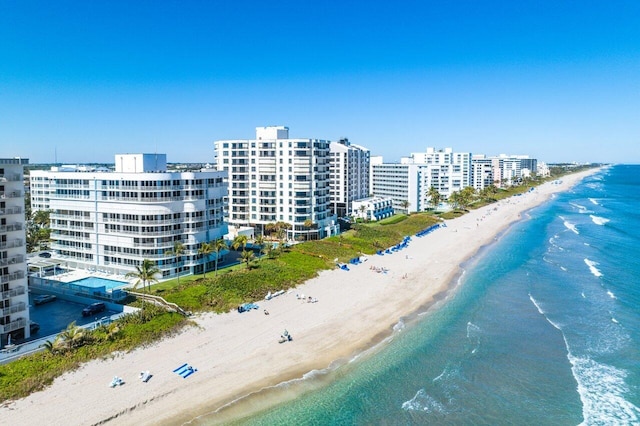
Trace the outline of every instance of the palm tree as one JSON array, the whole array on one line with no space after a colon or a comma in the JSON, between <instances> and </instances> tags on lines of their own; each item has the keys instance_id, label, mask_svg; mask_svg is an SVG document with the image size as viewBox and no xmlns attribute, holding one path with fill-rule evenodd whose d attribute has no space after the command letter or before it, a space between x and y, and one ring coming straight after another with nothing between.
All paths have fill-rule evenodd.
<instances>
[{"instance_id":1,"label":"palm tree","mask_svg":"<svg viewBox=\"0 0 640 426\"><path fill-rule=\"evenodd\" d=\"M217 275L218 266L219 254L221 250L224 250L228 248L228 247L224 239L217 239L213 244L213 248L216 254L215 263L215 271L214 275Z\"/></svg>"},{"instance_id":2,"label":"palm tree","mask_svg":"<svg viewBox=\"0 0 640 426\"><path fill-rule=\"evenodd\" d=\"M213 245L210 243L203 242L200 247L197 253L205 257L205 262L203 266L204 276L205 279L206 277L208 259L210 255L214 250Z\"/></svg>"},{"instance_id":3,"label":"palm tree","mask_svg":"<svg viewBox=\"0 0 640 426\"><path fill-rule=\"evenodd\" d=\"M124 277L131 278L136 278L137 280L133 287L135 290L140 283L144 284L143 285L143 291L147 283L150 287L151 283L158 282L156 276L161 273L159 269L152 260L144 259L140 266L135 266L136 271L127 273Z\"/></svg>"},{"instance_id":4,"label":"palm tree","mask_svg":"<svg viewBox=\"0 0 640 426\"><path fill-rule=\"evenodd\" d=\"M234 238L234 239L232 243L232 247L236 250L241 246L244 252L244 250L248 241L248 237L245 235L239 235Z\"/></svg>"},{"instance_id":5,"label":"palm tree","mask_svg":"<svg viewBox=\"0 0 640 426\"><path fill-rule=\"evenodd\" d=\"M174 244L173 249L165 252L165 255L174 256L176 260L177 267L176 268L177 277L178 281L178 286L179 284L180 272L180 261L181 257L185 250L185 249L184 245L180 242L175 240Z\"/></svg>"},{"instance_id":6,"label":"palm tree","mask_svg":"<svg viewBox=\"0 0 640 426\"><path fill-rule=\"evenodd\" d=\"M450 195L448 199L449 202L453 205L454 209L459 207L461 200L461 196L460 191L455 191L450 194Z\"/></svg>"},{"instance_id":7,"label":"palm tree","mask_svg":"<svg viewBox=\"0 0 640 426\"><path fill-rule=\"evenodd\" d=\"M427 196L429 197L429 201L435 210L439 204L441 199L441 196L438 190L433 186L431 186L428 191Z\"/></svg>"},{"instance_id":8,"label":"palm tree","mask_svg":"<svg viewBox=\"0 0 640 426\"><path fill-rule=\"evenodd\" d=\"M68 326L64 331L60 333L60 337L64 343L67 350L71 350L72 348L77 346L81 343L85 336L85 330L82 328L76 325L75 321L68 325Z\"/></svg>"},{"instance_id":9,"label":"palm tree","mask_svg":"<svg viewBox=\"0 0 640 426\"><path fill-rule=\"evenodd\" d=\"M409 214L409 210L408 209L411 203L407 200L402 200L400 203L401 207L404 209L405 209L407 215Z\"/></svg>"},{"instance_id":10,"label":"palm tree","mask_svg":"<svg viewBox=\"0 0 640 426\"><path fill-rule=\"evenodd\" d=\"M246 263L248 269L250 263L255 257L253 251L249 251L243 250L241 256L242 261Z\"/></svg>"}]
</instances>

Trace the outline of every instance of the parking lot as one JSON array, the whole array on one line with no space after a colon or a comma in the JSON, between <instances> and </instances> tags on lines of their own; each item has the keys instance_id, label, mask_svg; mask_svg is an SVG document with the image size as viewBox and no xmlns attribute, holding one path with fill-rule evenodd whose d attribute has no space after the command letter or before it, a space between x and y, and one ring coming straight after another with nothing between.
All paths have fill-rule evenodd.
<instances>
[{"instance_id":1,"label":"parking lot","mask_svg":"<svg viewBox=\"0 0 640 426\"><path fill-rule=\"evenodd\" d=\"M29 303L30 319L40 325L40 329L37 334L31 336L30 340L38 339L55 334L65 329L71 322L75 321L77 326L85 325L105 316L116 314L116 312L107 310L99 313L95 316L85 317L82 316L82 310L87 304L72 302L57 298L56 300L39 305L34 305L33 300L33 295L29 294Z\"/></svg>"}]
</instances>

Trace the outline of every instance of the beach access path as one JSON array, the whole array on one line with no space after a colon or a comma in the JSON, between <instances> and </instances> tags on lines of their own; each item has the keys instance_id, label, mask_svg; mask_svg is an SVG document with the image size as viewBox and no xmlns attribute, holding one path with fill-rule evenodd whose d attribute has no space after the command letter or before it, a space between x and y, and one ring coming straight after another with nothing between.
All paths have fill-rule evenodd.
<instances>
[{"instance_id":1,"label":"beach access path","mask_svg":"<svg viewBox=\"0 0 640 426\"><path fill-rule=\"evenodd\" d=\"M545 201L554 193L567 190L582 178L597 171L593 170L563 176L561 183L546 183L527 193L473 211L461 217L447 221L447 227L439 229L421 238L413 237L407 248L389 255L373 255L360 265L349 265L350 271L338 269L326 271L289 292L267 301L258 302L260 309L243 313L201 314L194 318L197 325L147 347L90 362L56 379L50 387L20 400L7 402L0 406L0 424L15 425L47 424L82 425L108 424L127 425L162 424L181 424L256 391L291 379L300 378L306 373L327 368L333 361L345 361L389 336L400 319L428 305L435 295L448 289L460 270L460 265L476 254L481 247L490 244L508 226L521 218L524 212ZM173 371L186 363L196 370L185 378ZM293 342L277 343L285 328L293 336ZM108 385L114 376L121 377L125 384L112 388ZM140 372L148 370L152 376L146 383L139 379ZM317 303L307 303L308 296L318 299ZM386 269L386 274L371 268ZM305 300L298 299L304 293Z\"/></svg>"}]
</instances>

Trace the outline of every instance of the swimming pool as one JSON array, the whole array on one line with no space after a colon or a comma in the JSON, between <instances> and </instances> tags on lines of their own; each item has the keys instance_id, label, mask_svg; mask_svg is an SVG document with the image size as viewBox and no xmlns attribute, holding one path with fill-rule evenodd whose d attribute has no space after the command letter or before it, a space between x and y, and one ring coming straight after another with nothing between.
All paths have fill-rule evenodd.
<instances>
[{"instance_id":1,"label":"swimming pool","mask_svg":"<svg viewBox=\"0 0 640 426\"><path fill-rule=\"evenodd\" d=\"M99 277L88 277L78 280L69 282L68 284L77 285L85 287L96 288L103 288L103 287L107 290L122 287L129 284L128 282L119 281L107 279Z\"/></svg>"}]
</instances>

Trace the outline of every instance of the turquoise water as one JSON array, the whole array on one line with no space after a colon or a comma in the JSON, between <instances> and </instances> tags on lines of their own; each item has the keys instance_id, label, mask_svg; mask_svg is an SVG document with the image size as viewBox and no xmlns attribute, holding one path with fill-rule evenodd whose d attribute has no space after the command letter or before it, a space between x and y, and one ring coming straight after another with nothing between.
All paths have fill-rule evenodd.
<instances>
[{"instance_id":1,"label":"turquoise water","mask_svg":"<svg viewBox=\"0 0 640 426\"><path fill-rule=\"evenodd\" d=\"M105 287L106 290L122 287L129 284L126 282L112 280L99 277L88 277L82 279L69 282L69 284L82 286L86 287L97 288Z\"/></svg>"},{"instance_id":2,"label":"turquoise water","mask_svg":"<svg viewBox=\"0 0 640 426\"><path fill-rule=\"evenodd\" d=\"M640 425L640 166L617 165L585 179L580 184L528 213L528 219L516 224L466 266L458 286L445 301L419 315L416 320L398 324L391 340L353 361L262 392L229 408L193 421L197 424L291 425L579 425ZM251 417L237 419L238 412L252 412L267 400L267 407Z\"/></svg>"}]
</instances>

